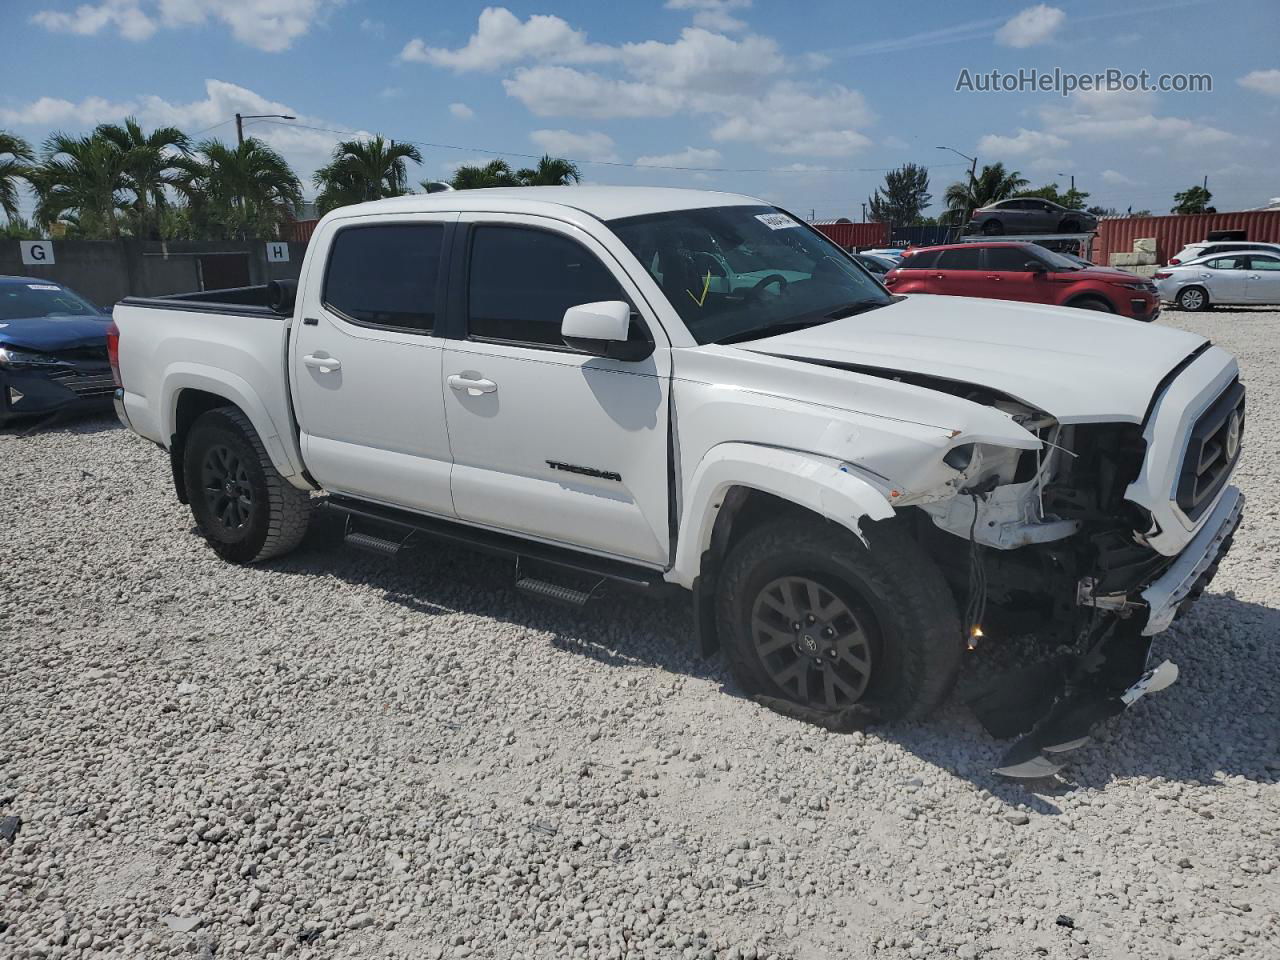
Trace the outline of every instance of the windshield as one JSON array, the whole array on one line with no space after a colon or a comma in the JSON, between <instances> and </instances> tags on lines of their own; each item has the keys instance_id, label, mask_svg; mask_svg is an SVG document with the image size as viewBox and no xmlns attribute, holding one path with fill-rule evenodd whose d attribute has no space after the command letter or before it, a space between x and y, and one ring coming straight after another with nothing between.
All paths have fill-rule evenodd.
<instances>
[{"instance_id":1,"label":"windshield","mask_svg":"<svg viewBox=\"0 0 1280 960\"><path fill-rule=\"evenodd\" d=\"M659 213L610 221L609 226L653 277L699 344L765 337L788 329L820 323L893 302L893 297L833 243L784 212L768 206L729 206Z\"/></svg>"},{"instance_id":2,"label":"windshield","mask_svg":"<svg viewBox=\"0 0 1280 960\"><path fill-rule=\"evenodd\" d=\"M99 310L69 290L56 284L37 282L0 284L0 321L67 315L98 315Z\"/></svg>"}]
</instances>

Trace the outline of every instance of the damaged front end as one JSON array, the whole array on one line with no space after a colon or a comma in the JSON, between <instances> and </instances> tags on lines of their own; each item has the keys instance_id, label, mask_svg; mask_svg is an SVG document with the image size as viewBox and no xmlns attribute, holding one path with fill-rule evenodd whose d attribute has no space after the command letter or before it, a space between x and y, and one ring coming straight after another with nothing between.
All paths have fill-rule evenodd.
<instances>
[{"instance_id":1,"label":"damaged front end","mask_svg":"<svg viewBox=\"0 0 1280 960\"><path fill-rule=\"evenodd\" d=\"M1177 679L1177 667L1166 661L1152 668L1149 661L1152 638L1207 587L1240 519L1244 498L1225 482L1194 538L1174 557L1158 552L1145 537L1155 526L1150 512L1127 496L1148 455L1143 425L1106 423L1064 425L1035 410L1006 411L1042 442L1039 450L1010 450L976 444L949 454L949 465L958 472L952 497L914 504L933 522L922 533L950 579L957 596L967 600L964 625L974 646L985 625L999 624L1003 633L1032 633L1056 654L989 682L970 697L970 705L988 731L999 738L1019 737L996 770L1009 777L1030 778L1048 776L1061 768L1061 754L1084 744L1097 724Z\"/></svg>"}]
</instances>

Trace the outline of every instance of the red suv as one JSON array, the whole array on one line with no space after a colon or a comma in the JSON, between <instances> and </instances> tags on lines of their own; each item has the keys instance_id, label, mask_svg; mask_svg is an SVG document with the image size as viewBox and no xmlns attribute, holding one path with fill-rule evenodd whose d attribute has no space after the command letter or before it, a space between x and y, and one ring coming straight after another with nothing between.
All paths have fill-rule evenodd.
<instances>
[{"instance_id":1,"label":"red suv","mask_svg":"<svg viewBox=\"0 0 1280 960\"><path fill-rule=\"evenodd\" d=\"M1143 321L1155 320L1161 304L1154 284L1143 277L1120 270L1092 266L1034 244L1011 242L976 242L907 250L896 268L885 275L884 282L894 293L923 293L977 297L1068 306L1110 312Z\"/></svg>"}]
</instances>

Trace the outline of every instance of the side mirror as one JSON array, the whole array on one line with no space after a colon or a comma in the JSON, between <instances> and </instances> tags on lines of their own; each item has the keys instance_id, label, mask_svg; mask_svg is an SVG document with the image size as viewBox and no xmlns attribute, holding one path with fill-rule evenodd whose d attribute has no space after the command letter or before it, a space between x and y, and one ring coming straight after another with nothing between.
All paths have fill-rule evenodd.
<instances>
[{"instance_id":1,"label":"side mirror","mask_svg":"<svg viewBox=\"0 0 1280 960\"><path fill-rule=\"evenodd\" d=\"M1046 267L1043 262L1036 260L1031 260L1024 263L1024 270L1034 273L1042 273L1046 272Z\"/></svg>"},{"instance_id":2,"label":"side mirror","mask_svg":"<svg viewBox=\"0 0 1280 960\"><path fill-rule=\"evenodd\" d=\"M654 346L648 339L631 339L631 305L622 301L603 301L574 306L567 309L562 320L561 336L564 342L573 349L596 356L623 361L637 361L652 355Z\"/></svg>"}]
</instances>

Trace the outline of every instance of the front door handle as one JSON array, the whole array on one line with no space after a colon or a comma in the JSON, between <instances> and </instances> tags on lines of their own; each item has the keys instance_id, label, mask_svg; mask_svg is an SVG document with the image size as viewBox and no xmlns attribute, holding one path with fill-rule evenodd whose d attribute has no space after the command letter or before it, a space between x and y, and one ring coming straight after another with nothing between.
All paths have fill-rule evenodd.
<instances>
[{"instance_id":1,"label":"front door handle","mask_svg":"<svg viewBox=\"0 0 1280 960\"><path fill-rule=\"evenodd\" d=\"M479 396L497 391L497 384L492 380L480 378L473 378L455 374L448 377L447 382L450 387L457 391L464 391L471 396Z\"/></svg>"},{"instance_id":2,"label":"front door handle","mask_svg":"<svg viewBox=\"0 0 1280 960\"><path fill-rule=\"evenodd\" d=\"M302 358L304 363L308 368L316 369L323 373L336 372L341 366L340 361L336 358L328 356L307 355Z\"/></svg>"},{"instance_id":3,"label":"front door handle","mask_svg":"<svg viewBox=\"0 0 1280 960\"><path fill-rule=\"evenodd\" d=\"M998 281L1002 279L999 275L986 275L984 279Z\"/></svg>"}]
</instances>

